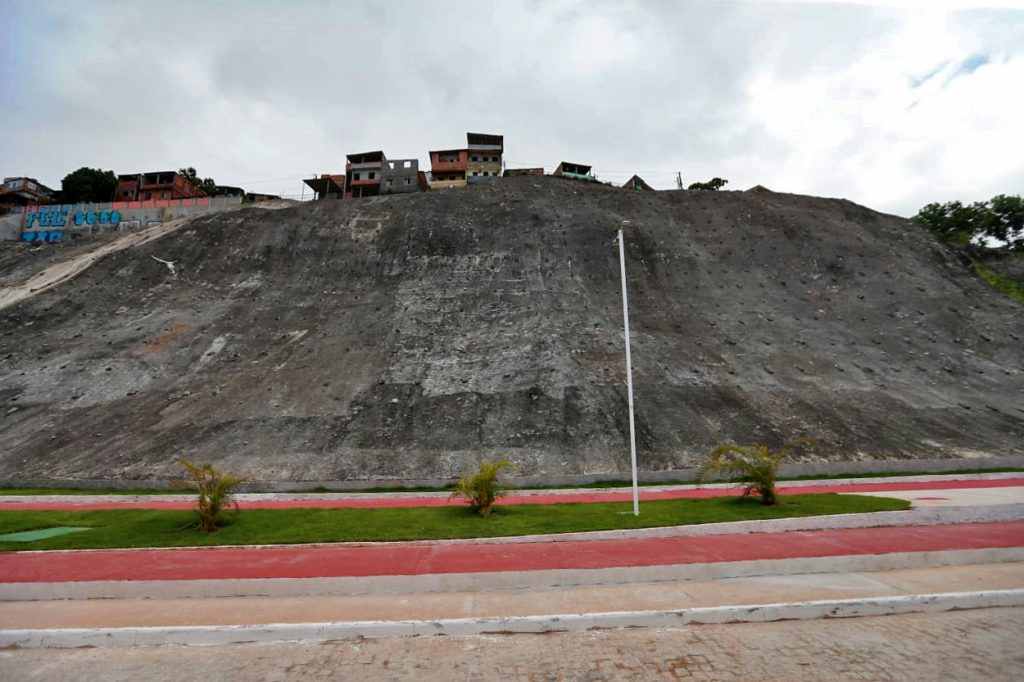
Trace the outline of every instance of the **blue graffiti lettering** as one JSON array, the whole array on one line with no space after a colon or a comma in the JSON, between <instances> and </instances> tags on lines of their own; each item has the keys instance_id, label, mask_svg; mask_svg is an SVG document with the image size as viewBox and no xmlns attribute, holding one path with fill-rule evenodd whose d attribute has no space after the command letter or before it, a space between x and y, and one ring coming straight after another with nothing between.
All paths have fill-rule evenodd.
<instances>
[{"instance_id":1,"label":"blue graffiti lettering","mask_svg":"<svg viewBox=\"0 0 1024 682\"><path fill-rule=\"evenodd\" d=\"M34 241L36 234L35 232L24 232L22 235L22 240L26 242L30 242Z\"/></svg>"},{"instance_id":2,"label":"blue graffiti lettering","mask_svg":"<svg viewBox=\"0 0 1024 682\"><path fill-rule=\"evenodd\" d=\"M31 227L36 224L41 227L62 227L66 225L69 209L67 206L41 206L36 211L27 214L26 223L26 227Z\"/></svg>"},{"instance_id":3,"label":"blue graffiti lettering","mask_svg":"<svg viewBox=\"0 0 1024 682\"><path fill-rule=\"evenodd\" d=\"M64 231L51 231L46 234L46 241L51 243L55 242L59 242L63 240L64 235Z\"/></svg>"},{"instance_id":4,"label":"blue graffiti lettering","mask_svg":"<svg viewBox=\"0 0 1024 682\"><path fill-rule=\"evenodd\" d=\"M103 210L101 211L79 211L75 213L73 220L75 225L80 226L84 224L93 225L98 224L107 224L116 225L120 223L121 215L119 211L113 211Z\"/></svg>"}]
</instances>

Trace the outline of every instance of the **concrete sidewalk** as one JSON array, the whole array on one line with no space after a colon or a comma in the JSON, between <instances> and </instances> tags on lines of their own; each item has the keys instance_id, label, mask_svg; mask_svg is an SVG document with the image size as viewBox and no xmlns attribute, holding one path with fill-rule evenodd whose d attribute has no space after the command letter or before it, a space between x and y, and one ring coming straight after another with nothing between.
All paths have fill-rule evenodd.
<instances>
[{"instance_id":1,"label":"concrete sidewalk","mask_svg":"<svg viewBox=\"0 0 1024 682\"><path fill-rule=\"evenodd\" d=\"M631 627L667 627L691 624L758 622L800 619L836 618L1024 606L1024 573L1020 563L903 571L813 574L591 588L362 597L330 597L275 599L142 600L35 604L0 604L0 648L63 648L88 646L195 645L291 641L313 642L352 638L434 635L467 635L512 632L548 632Z\"/></svg>"},{"instance_id":2,"label":"concrete sidewalk","mask_svg":"<svg viewBox=\"0 0 1024 682\"><path fill-rule=\"evenodd\" d=\"M330 595L279 597L232 597L197 599L126 599L32 602L0 602L0 621L5 629L136 627L366 621L432 620L462 618L517 617L623 611L658 611L700 607L918 595L940 593L1024 589L1024 562L1012 562L914 569L755 576L719 579L615 585L383 595Z\"/></svg>"}]
</instances>

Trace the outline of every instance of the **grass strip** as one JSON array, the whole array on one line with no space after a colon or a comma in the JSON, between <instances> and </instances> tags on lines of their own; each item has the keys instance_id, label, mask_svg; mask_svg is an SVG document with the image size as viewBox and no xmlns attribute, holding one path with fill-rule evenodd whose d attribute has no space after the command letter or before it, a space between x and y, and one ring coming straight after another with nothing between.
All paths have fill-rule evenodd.
<instances>
[{"instance_id":1,"label":"grass strip","mask_svg":"<svg viewBox=\"0 0 1024 682\"><path fill-rule=\"evenodd\" d=\"M643 501L639 518L632 515L632 502L497 506L491 517L484 520L462 506L360 509L251 509L225 516L226 525L209 535L195 528L195 515L190 511L142 510L36 511L0 511L0 534L62 526L91 527L89 531L24 543L0 542L0 550L127 548L363 541L367 542L489 537L655 527L838 514L906 510L910 502L889 498L828 493L784 496L776 506L766 507L754 498L732 497Z\"/></svg>"}]
</instances>

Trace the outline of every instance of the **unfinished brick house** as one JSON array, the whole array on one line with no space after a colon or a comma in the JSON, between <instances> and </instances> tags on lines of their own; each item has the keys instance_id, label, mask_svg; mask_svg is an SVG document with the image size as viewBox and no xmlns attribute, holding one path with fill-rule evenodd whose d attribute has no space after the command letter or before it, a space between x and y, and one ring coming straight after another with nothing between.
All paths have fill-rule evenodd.
<instances>
[{"instance_id":1,"label":"unfinished brick house","mask_svg":"<svg viewBox=\"0 0 1024 682\"><path fill-rule=\"evenodd\" d=\"M115 202L183 199L207 196L205 192L190 182L188 178L175 171L164 171L133 174L125 174L119 175L114 200Z\"/></svg>"},{"instance_id":2,"label":"unfinished brick house","mask_svg":"<svg viewBox=\"0 0 1024 682\"><path fill-rule=\"evenodd\" d=\"M373 151L347 155L344 198L348 199L380 195L384 163L386 162L386 157L383 151Z\"/></svg>"},{"instance_id":3,"label":"unfinished brick house","mask_svg":"<svg viewBox=\"0 0 1024 682\"><path fill-rule=\"evenodd\" d=\"M382 180L380 188L380 194L390 194L415 192L420 190L419 171L419 163L417 159L396 159L392 160L385 160L382 167Z\"/></svg>"},{"instance_id":4,"label":"unfinished brick house","mask_svg":"<svg viewBox=\"0 0 1024 682\"><path fill-rule=\"evenodd\" d=\"M302 181L315 192L315 199L319 200L322 199L333 198L342 199L345 194L345 180L346 176L343 174L321 174L320 176Z\"/></svg>"},{"instance_id":5,"label":"unfinished brick house","mask_svg":"<svg viewBox=\"0 0 1024 682\"><path fill-rule=\"evenodd\" d=\"M429 152L431 161L431 175L429 185L431 190L459 187L465 187L467 183L466 178L468 159L468 149L450 149L448 150L438 150Z\"/></svg>"}]
</instances>

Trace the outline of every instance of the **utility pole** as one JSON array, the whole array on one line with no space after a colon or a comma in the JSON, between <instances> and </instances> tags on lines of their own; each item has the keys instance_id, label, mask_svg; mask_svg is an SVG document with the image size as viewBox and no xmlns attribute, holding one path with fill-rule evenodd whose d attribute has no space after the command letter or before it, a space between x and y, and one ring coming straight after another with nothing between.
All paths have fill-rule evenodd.
<instances>
[{"instance_id":1,"label":"utility pole","mask_svg":"<svg viewBox=\"0 0 1024 682\"><path fill-rule=\"evenodd\" d=\"M681 177L681 172L677 172L677 189L682 190L683 188L683 183Z\"/></svg>"},{"instance_id":2,"label":"utility pole","mask_svg":"<svg viewBox=\"0 0 1024 682\"><path fill-rule=\"evenodd\" d=\"M633 512L635 516L639 516L639 502L635 426L631 354L625 262L624 239L624 229L630 225L630 221L622 221L619 227L618 240L620 263L621 286L623 310L627 384L630 436L630 446L633 498Z\"/></svg>"}]
</instances>

